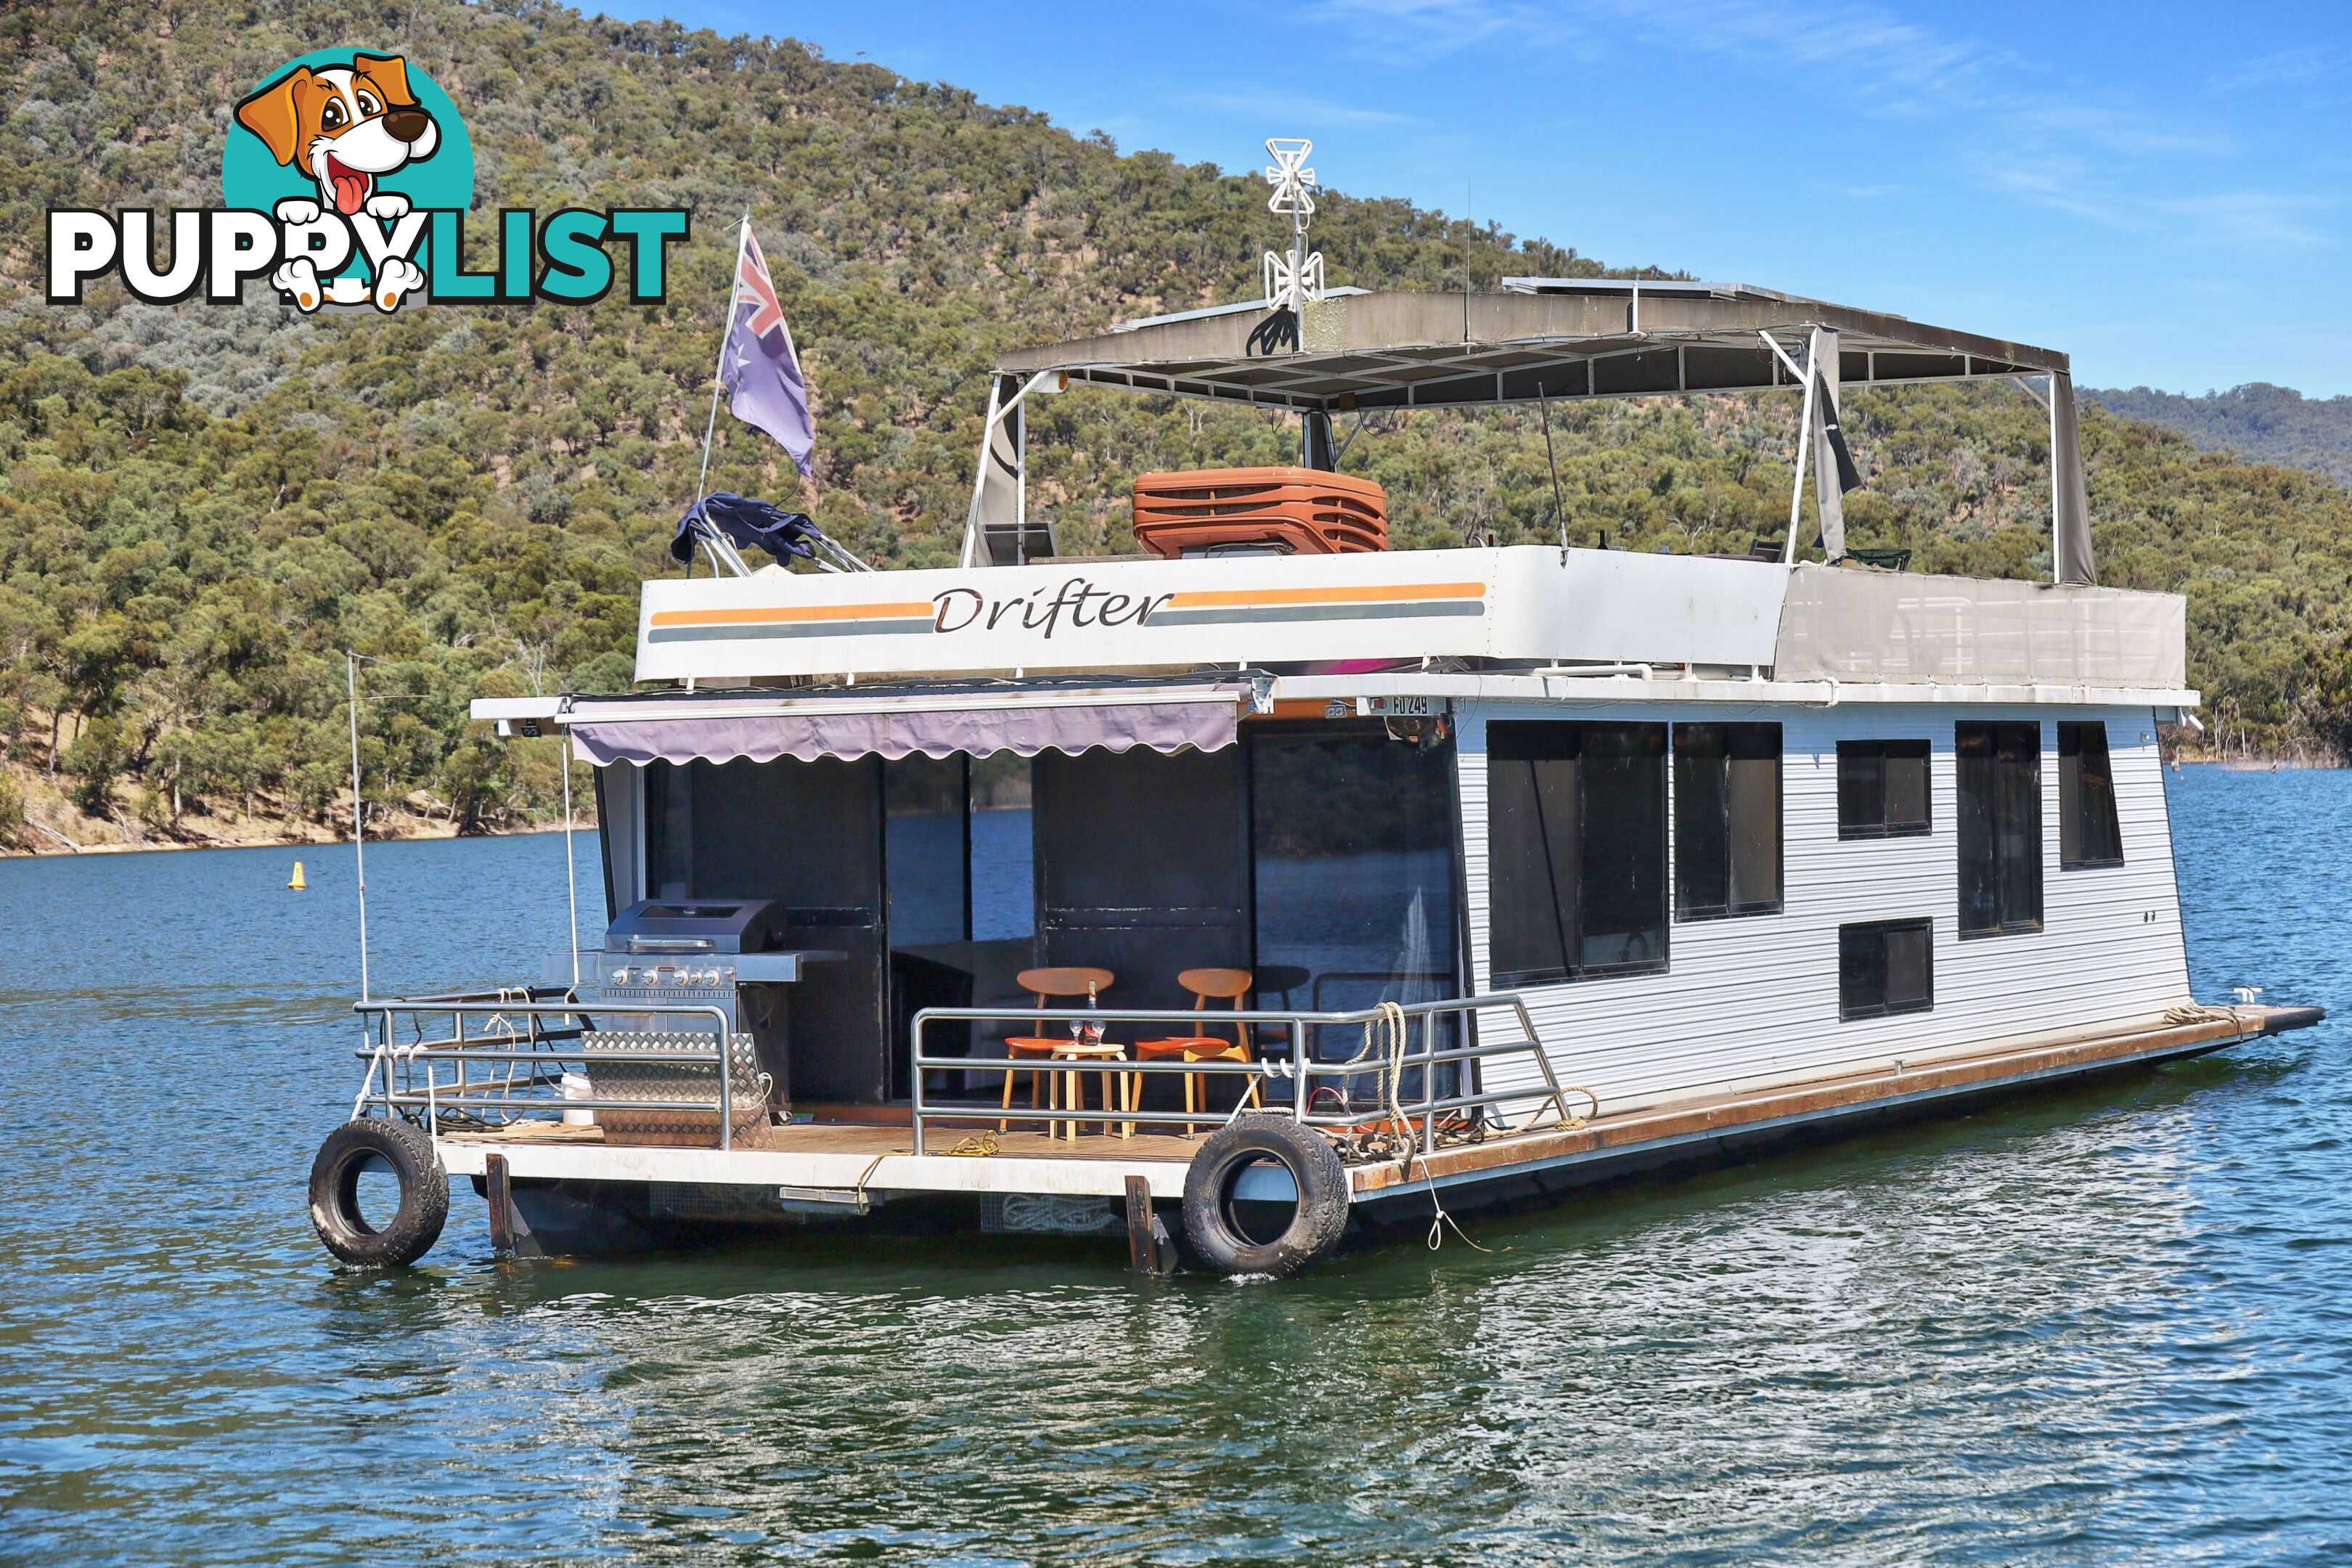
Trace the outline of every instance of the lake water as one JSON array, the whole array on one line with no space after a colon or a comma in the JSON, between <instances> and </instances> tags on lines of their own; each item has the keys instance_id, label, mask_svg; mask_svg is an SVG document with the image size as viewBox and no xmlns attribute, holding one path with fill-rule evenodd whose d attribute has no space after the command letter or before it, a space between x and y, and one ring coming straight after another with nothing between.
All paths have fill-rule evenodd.
<instances>
[{"instance_id":1,"label":"lake water","mask_svg":"<svg viewBox=\"0 0 2352 1568\"><path fill-rule=\"evenodd\" d=\"M2352 1561L2352 1090L2339 1022L2218 1057L1642 1192L1469 1226L1483 1247L1361 1252L1281 1286L1129 1279L1118 1243L1019 1253L995 1238L941 1248L798 1243L666 1262L498 1265L470 1192L424 1268L380 1275L335 1268L310 1234L302 1192L309 1159L356 1087L350 851L309 849L310 893L284 892L291 849L0 861L0 1561L28 1563L901 1561L998 1563L2216 1563ZM2172 784L2196 989L2261 984L2273 1001L2352 1005L2352 773L2191 773ZM563 941L561 838L388 845L369 853L378 988L453 986L526 974ZM595 859L582 856L588 927L603 921Z\"/></svg>"}]
</instances>

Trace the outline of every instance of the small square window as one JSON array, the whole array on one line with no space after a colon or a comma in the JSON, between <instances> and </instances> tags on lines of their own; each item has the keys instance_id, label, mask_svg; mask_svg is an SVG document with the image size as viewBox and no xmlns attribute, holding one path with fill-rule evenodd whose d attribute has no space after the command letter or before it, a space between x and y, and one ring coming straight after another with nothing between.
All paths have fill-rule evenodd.
<instances>
[{"instance_id":1,"label":"small square window","mask_svg":"<svg viewBox=\"0 0 2352 1568\"><path fill-rule=\"evenodd\" d=\"M1839 1005L1841 1020L1855 1020L1933 1009L1932 921L1921 919L1843 925L1839 932Z\"/></svg>"},{"instance_id":2,"label":"small square window","mask_svg":"<svg viewBox=\"0 0 2352 1568\"><path fill-rule=\"evenodd\" d=\"M1840 838L1926 836L1930 832L1929 782L1929 743L1924 740L1840 742L1837 746L1839 826Z\"/></svg>"}]
</instances>

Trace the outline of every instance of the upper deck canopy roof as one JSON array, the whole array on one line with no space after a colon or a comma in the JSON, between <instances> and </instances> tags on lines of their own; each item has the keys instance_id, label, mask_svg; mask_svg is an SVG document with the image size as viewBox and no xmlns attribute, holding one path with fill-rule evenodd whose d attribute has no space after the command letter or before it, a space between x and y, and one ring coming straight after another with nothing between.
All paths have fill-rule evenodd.
<instances>
[{"instance_id":1,"label":"upper deck canopy roof","mask_svg":"<svg viewBox=\"0 0 2352 1568\"><path fill-rule=\"evenodd\" d=\"M1016 352L999 361L1002 374L1062 371L1071 381L1303 410L1470 406L1546 397L1561 399L1801 387L1801 381L1761 339L1769 333L1793 354L1814 326L1838 331L1843 385L1944 382L2069 372L2065 353L1737 284L1509 278L1500 293L1375 292L1342 294L1308 305L1294 347L1262 304L1153 320L1091 338Z\"/></svg>"}]
</instances>

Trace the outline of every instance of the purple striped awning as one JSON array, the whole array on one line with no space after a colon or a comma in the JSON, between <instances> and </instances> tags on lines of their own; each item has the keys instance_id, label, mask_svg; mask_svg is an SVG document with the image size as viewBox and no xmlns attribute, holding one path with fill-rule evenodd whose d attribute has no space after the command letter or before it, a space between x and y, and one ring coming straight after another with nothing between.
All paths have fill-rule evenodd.
<instances>
[{"instance_id":1,"label":"purple striped awning","mask_svg":"<svg viewBox=\"0 0 2352 1568\"><path fill-rule=\"evenodd\" d=\"M1160 752L1218 750L1235 743L1237 703L1227 700L1118 704L851 711L809 711L763 715L683 717L574 722L571 727L575 757L591 763L749 760L764 762L789 755L804 761L823 757L987 754L1006 750L1026 757L1049 749L1073 754L1097 748L1121 753L1139 745Z\"/></svg>"}]
</instances>

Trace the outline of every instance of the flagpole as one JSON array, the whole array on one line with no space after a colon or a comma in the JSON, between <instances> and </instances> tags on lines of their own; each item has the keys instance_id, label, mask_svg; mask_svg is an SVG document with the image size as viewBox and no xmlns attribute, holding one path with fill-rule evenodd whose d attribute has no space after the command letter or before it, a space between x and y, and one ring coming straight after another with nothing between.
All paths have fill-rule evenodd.
<instances>
[{"instance_id":1,"label":"flagpole","mask_svg":"<svg viewBox=\"0 0 2352 1568\"><path fill-rule=\"evenodd\" d=\"M715 430L715 422L723 384L726 347L731 329L736 290L739 285L748 231L749 213L747 205L739 226L738 251L729 277L726 311L722 319L721 341L714 371L713 389L698 480L696 506L699 506L707 495L707 479Z\"/></svg>"}]
</instances>

